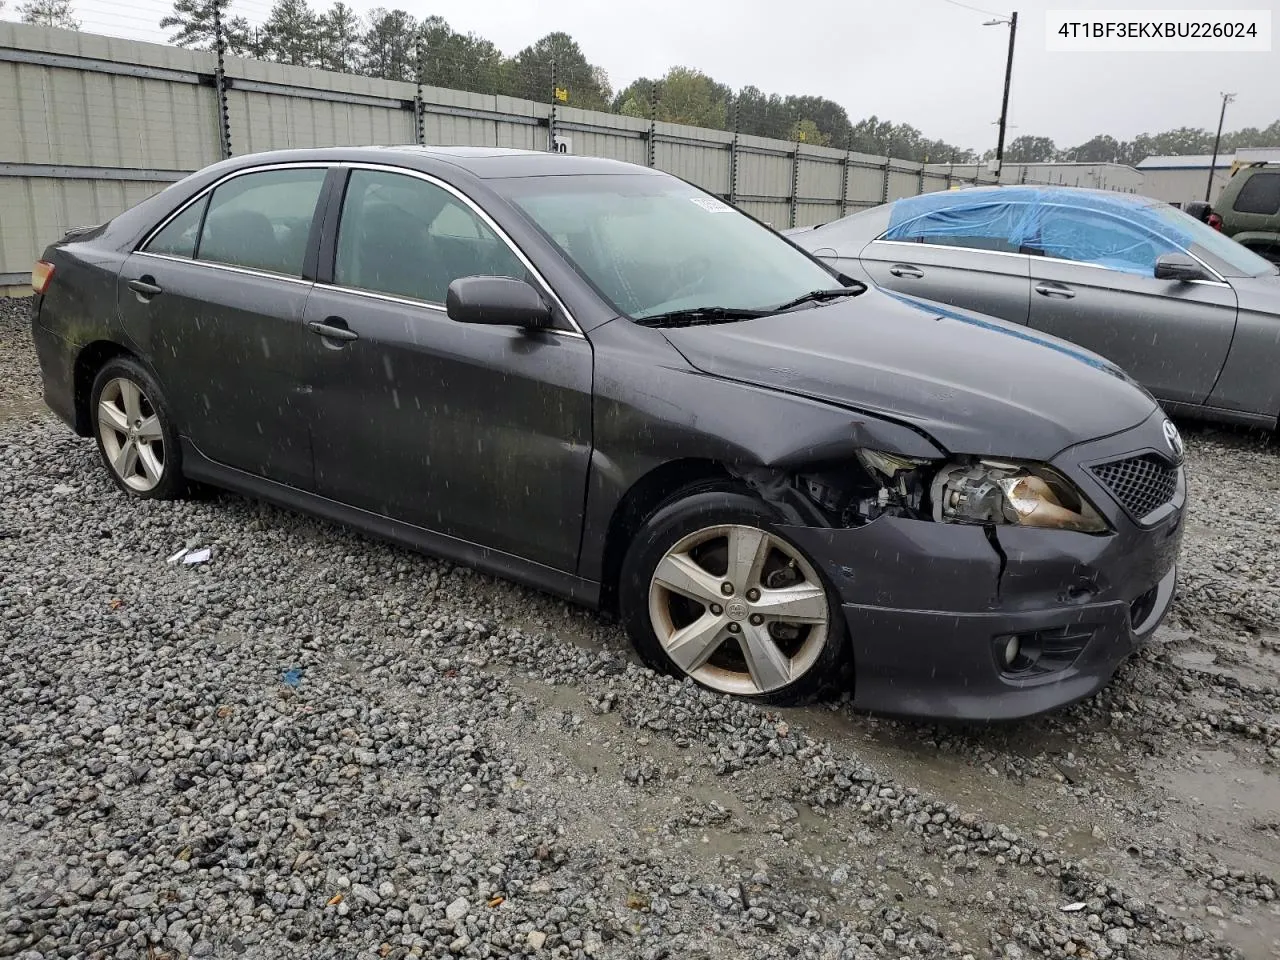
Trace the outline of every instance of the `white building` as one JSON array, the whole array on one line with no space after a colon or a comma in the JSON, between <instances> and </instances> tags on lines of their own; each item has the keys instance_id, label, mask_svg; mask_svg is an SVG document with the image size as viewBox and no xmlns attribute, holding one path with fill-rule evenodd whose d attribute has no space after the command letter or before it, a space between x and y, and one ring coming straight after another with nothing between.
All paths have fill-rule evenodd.
<instances>
[{"instance_id":1,"label":"white building","mask_svg":"<svg viewBox=\"0 0 1280 960\"><path fill-rule=\"evenodd\" d=\"M1185 203L1194 200L1204 200L1212 158L1211 154L1180 156L1155 156L1146 158L1136 166L1144 177L1144 193L1149 196L1171 202ZM1220 153L1214 168L1213 183L1209 199L1215 204L1222 189L1230 178L1233 163L1272 162L1280 163L1280 148L1241 148L1232 153Z\"/></svg>"},{"instance_id":2,"label":"white building","mask_svg":"<svg viewBox=\"0 0 1280 960\"><path fill-rule=\"evenodd\" d=\"M1000 178L1002 184L1054 185L1106 190L1129 193L1143 193L1143 176L1138 170L1123 164L1102 162L1098 163L1049 162L1037 163L1016 163L1005 161ZM982 162L975 164L928 164L928 170L972 180L975 176L985 178L993 176L994 170L992 163Z\"/></svg>"}]
</instances>

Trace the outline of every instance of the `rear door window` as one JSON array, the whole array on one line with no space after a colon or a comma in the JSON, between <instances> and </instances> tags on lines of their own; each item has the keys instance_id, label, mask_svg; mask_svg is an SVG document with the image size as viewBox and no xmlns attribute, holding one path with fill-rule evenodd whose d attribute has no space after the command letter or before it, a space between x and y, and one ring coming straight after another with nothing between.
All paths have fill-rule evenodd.
<instances>
[{"instance_id":1,"label":"rear door window","mask_svg":"<svg viewBox=\"0 0 1280 960\"><path fill-rule=\"evenodd\" d=\"M186 208L171 220L151 238L145 249L148 253L189 259L194 257L196 245L208 198L204 197Z\"/></svg>"},{"instance_id":2,"label":"rear door window","mask_svg":"<svg viewBox=\"0 0 1280 960\"><path fill-rule=\"evenodd\" d=\"M892 224L882 239L903 242L913 242L995 252L1020 253L1028 213L1026 204L996 201L977 204L964 204L937 210L915 218Z\"/></svg>"},{"instance_id":3,"label":"rear door window","mask_svg":"<svg viewBox=\"0 0 1280 960\"><path fill-rule=\"evenodd\" d=\"M317 202L327 171L324 167L265 171L237 176L213 190L195 256L198 260L231 265L300 278Z\"/></svg>"},{"instance_id":4,"label":"rear door window","mask_svg":"<svg viewBox=\"0 0 1280 960\"><path fill-rule=\"evenodd\" d=\"M444 303L449 285L455 279L473 276L497 276L528 280L532 279L512 249L469 206L442 187L416 177L379 171L355 170L350 174L339 225L334 277L335 285L438 304Z\"/></svg>"},{"instance_id":5,"label":"rear door window","mask_svg":"<svg viewBox=\"0 0 1280 960\"><path fill-rule=\"evenodd\" d=\"M1280 214L1280 173L1258 173L1250 177L1242 187L1233 204L1233 211L1248 214L1259 214L1269 216Z\"/></svg>"}]
</instances>

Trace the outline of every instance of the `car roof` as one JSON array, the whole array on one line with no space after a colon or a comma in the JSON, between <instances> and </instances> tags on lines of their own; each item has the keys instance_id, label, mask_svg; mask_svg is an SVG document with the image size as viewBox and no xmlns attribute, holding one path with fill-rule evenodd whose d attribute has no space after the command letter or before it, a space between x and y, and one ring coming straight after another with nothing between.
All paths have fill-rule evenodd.
<instances>
[{"instance_id":1,"label":"car roof","mask_svg":"<svg viewBox=\"0 0 1280 960\"><path fill-rule=\"evenodd\" d=\"M235 167L267 164L312 161L381 163L426 171L439 164L446 164L460 169L479 179L499 179L533 177L589 175L665 175L645 166L610 159L569 155L552 152L495 147L454 146L373 145L369 146L282 150L236 157Z\"/></svg>"},{"instance_id":2,"label":"car roof","mask_svg":"<svg viewBox=\"0 0 1280 960\"><path fill-rule=\"evenodd\" d=\"M1159 205L1164 202L1140 195L1091 188L1029 185L1019 185L970 187L944 191L938 191L900 199L893 202L895 206L918 205L923 209L941 209L953 205L967 205L987 197L1007 203L1027 202L1034 203L1066 202L1079 205L1082 200L1089 207L1110 205L1137 208Z\"/></svg>"}]
</instances>

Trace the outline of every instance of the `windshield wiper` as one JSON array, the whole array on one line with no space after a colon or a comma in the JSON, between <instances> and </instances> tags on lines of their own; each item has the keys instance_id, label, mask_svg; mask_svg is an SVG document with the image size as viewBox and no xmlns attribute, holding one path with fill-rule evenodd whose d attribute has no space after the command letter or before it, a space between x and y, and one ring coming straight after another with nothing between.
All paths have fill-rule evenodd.
<instances>
[{"instance_id":1,"label":"windshield wiper","mask_svg":"<svg viewBox=\"0 0 1280 960\"><path fill-rule=\"evenodd\" d=\"M856 282L852 286L836 288L814 290L777 306L770 312L781 312L809 302L820 302L832 299L849 296L855 296L865 292L866 286L860 282Z\"/></svg>"},{"instance_id":2,"label":"windshield wiper","mask_svg":"<svg viewBox=\"0 0 1280 960\"><path fill-rule=\"evenodd\" d=\"M759 318L771 314L774 310L764 310L718 306L707 306L671 311L637 318L633 321L641 326L658 327L679 327L703 325Z\"/></svg>"}]
</instances>

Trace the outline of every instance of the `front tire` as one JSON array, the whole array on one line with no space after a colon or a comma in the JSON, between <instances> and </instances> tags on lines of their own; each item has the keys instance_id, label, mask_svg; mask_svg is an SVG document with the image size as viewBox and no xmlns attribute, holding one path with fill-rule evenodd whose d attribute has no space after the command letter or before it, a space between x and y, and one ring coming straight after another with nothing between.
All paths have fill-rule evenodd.
<instances>
[{"instance_id":1,"label":"front tire","mask_svg":"<svg viewBox=\"0 0 1280 960\"><path fill-rule=\"evenodd\" d=\"M812 694L835 673L846 647L840 611L824 578L801 550L776 530L776 517L762 501L740 493L716 490L691 493L658 509L637 534L624 560L619 587L620 615L638 653L654 669L689 678L709 689L773 705L791 704Z\"/></svg>"},{"instance_id":2,"label":"front tire","mask_svg":"<svg viewBox=\"0 0 1280 960\"><path fill-rule=\"evenodd\" d=\"M172 499L185 495L186 487L181 470L181 457L177 434L158 384L141 364L129 357L118 357L106 362L95 378L90 396L90 412L100 456L113 482L129 496L140 499Z\"/></svg>"}]
</instances>

